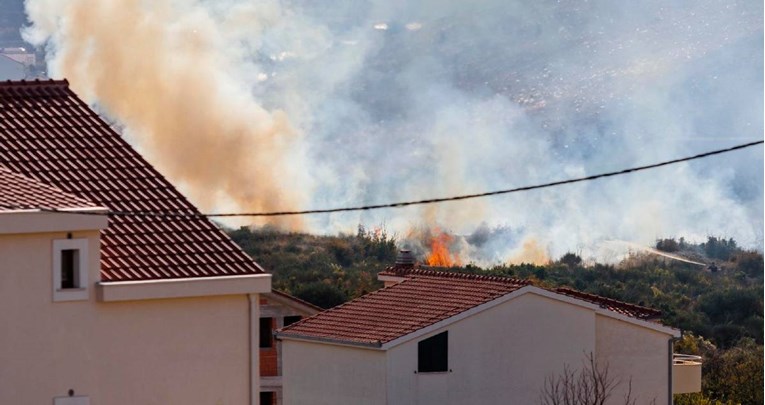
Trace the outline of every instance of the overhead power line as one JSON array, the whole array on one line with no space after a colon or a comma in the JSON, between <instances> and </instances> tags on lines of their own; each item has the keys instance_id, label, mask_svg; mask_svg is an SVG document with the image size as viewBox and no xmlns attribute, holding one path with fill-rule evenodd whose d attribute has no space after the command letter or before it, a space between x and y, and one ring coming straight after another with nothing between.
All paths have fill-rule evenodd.
<instances>
[{"instance_id":1,"label":"overhead power line","mask_svg":"<svg viewBox=\"0 0 765 405\"><path fill-rule=\"evenodd\" d=\"M50 209L43 209L43 211L91 215L163 217L266 217L287 216L374 210L389 208L397 208L418 205L423 205L480 198L533 190L547 188L628 174L699 159L747 148L761 144L765 142L762 140L690 156L658 163L588 176L508 189L478 193L436 198L359 206L319 209L288 211L237 213L216 213L210 214L175 212L127 211L111 211L104 213L96 213L65 211Z\"/></svg>"}]
</instances>

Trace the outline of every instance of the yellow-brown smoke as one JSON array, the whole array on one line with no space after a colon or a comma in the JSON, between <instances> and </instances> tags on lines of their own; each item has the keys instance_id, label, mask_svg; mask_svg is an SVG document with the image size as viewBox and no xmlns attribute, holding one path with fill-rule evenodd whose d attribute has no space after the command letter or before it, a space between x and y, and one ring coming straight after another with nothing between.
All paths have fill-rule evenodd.
<instances>
[{"instance_id":1,"label":"yellow-brown smoke","mask_svg":"<svg viewBox=\"0 0 765 405\"><path fill-rule=\"evenodd\" d=\"M520 250L513 254L508 261L511 264L518 264L525 263L539 265L543 265L550 262L549 256L543 247L534 239L531 238L524 241Z\"/></svg>"},{"instance_id":2,"label":"yellow-brown smoke","mask_svg":"<svg viewBox=\"0 0 765 405\"><path fill-rule=\"evenodd\" d=\"M280 111L268 112L252 96L249 88L231 77L231 72L240 68L220 27L202 9L176 2L157 2L106 0L93 1L73 0L64 1L28 0L27 12L34 25L27 36L55 47L49 66L52 76L68 79L74 91L87 100L96 102L107 114L118 118L141 152L164 174L204 210L223 209L246 211L288 210L302 208L309 192L304 173L291 162L300 161L299 133L292 128L286 115ZM298 217L282 217L271 223L293 230L302 226Z\"/></svg>"}]
</instances>

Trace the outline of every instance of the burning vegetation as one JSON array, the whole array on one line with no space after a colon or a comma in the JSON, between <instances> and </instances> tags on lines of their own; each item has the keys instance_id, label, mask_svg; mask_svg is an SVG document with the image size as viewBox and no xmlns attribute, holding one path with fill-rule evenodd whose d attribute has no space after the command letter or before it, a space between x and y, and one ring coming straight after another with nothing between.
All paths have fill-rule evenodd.
<instances>
[{"instance_id":1,"label":"burning vegetation","mask_svg":"<svg viewBox=\"0 0 765 405\"><path fill-rule=\"evenodd\" d=\"M454 240L454 236L437 228L435 228L431 234L430 241L430 252L424 261L430 266L448 267L461 266L462 263L458 253L452 253L449 249Z\"/></svg>"}]
</instances>

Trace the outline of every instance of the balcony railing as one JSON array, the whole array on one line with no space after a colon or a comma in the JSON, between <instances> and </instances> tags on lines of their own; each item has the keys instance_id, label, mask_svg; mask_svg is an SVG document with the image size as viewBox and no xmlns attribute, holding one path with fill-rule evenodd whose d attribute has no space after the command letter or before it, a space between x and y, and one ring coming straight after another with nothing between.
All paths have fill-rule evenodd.
<instances>
[{"instance_id":1,"label":"balcony railing","mask_svg":"<svg viewBox=\"0 0 765 405\"><path fill-rule=\"evenodd\" d=\"M701 377L702 359L700 356L681 354L673 354L673 361L672 377L673 383L673 394L701 392Z\"/></svg>"}]
</instances>

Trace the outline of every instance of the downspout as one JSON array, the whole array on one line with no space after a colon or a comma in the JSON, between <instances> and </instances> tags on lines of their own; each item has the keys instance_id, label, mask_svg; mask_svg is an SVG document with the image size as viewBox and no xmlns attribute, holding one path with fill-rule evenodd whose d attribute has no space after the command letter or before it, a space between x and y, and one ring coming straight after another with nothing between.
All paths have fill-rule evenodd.
<instances>
[{"instance_id":1,"label":"downspout","mask_svg":"<svg viewBox=\"0 0 765 405\"><path fill-rule=\"evenodd\" d=\"M673 336L668 340L668 400L667 405L673 405L673 351L674 342L679 340L682 338L677 338Z\"/></svg>"},{"instance_id":2,"label":"downspout","mask_svg":"<svg viewBox=\"0 0 765 405\"><path fill-rule=\"evenodd\" d=\"M259 405L260 391L259 335L259 321L260 317L259 294L248 294L249 312L249 350L250 354L249 359L249 385L250 405Z\"/></svg>"}]
</instances>

